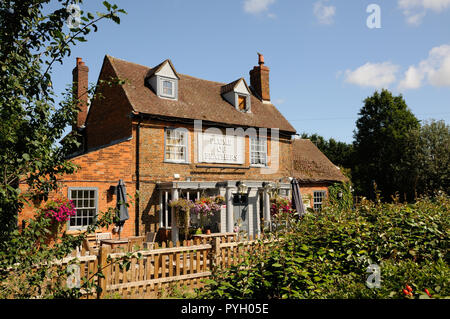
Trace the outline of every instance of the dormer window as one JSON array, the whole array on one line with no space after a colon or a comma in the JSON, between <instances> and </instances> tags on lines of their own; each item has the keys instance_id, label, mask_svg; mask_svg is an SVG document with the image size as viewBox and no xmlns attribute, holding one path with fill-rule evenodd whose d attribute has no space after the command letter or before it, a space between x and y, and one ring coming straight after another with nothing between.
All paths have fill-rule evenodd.
<instances>
[{"instance_id":1,"label":"dormer window","mask_svg":"<svg viewBox=\"0 0 450 319\"><path fill-rule=\"evenodd\" d=\"M240 112L251 113L251 98L250 91L244 79L242 78L237 80L226 85L222 86L221 91L222 97L232 105Z\"/></svg>"},{"instance_id":2,"label":"dormer window","mask_svg":"<svg viewBox=\"0 0 450 319\"><path fill-rule=\"evenodd\" d=\"M151 70L147 75L146 81L154 91L158 97L168 99L178 100L178 86L179 78L170 60L166 60Z\"/></svg>"},{"instance_id":3,"label":"dormer window","mask_svg":"<svg viewBox=\"0 0 450 319\"><path fill-rule=\"evenodd\" d=\"M176 97L175 96L174 91L175 93L175 82L174 80L162 79L162 90L161 95L165 97L172 98Z\"/></svg>"}]
</instances>

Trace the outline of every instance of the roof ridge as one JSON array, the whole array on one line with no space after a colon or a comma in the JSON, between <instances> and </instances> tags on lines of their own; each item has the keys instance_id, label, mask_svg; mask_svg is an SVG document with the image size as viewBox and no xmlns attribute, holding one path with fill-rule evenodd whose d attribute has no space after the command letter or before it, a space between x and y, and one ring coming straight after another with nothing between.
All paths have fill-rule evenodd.
<instances>
[{"instance_id":1,"label":"roof ridge","mask_svg":"<svg viewBox=\"0 0 450 319\"><path fill-rule=\"evenodd\" d=\"M150 70L151 70L162 64L164 62L171 59L168 59L170 58L164 60L154 67L149 67L149 66L133 62L119 58L106 54L109 58L119 60L128 63L144 67L149 69ZM197 77L190 75L178 72L177 73L177 74L195 79L223 85L227 85L228 84L232 82L227 83L225 82L214 81L202 78ZM232 81L233 82L242 79L246 80L245 79L244 77L240 77L236 80Z\"/></svg>"},{"instance_id":2,"label":"roof ridge","mask_svg":"<svg viewBox=\"0 0 450 319\"><path fill-rule=\"evenodd\" d=\"M114 59L122 61L128 63L140 66L145 67L149 69L153 69L154 67L153 68L145 65L133 62L119 58L111 56L111 55L106 54L107 57L110 58L114 60ZM160 64L165 61L167 60L165 60L160 63ZM159 65L158 63L157 67Z\"/></svg>"}]
</instances>

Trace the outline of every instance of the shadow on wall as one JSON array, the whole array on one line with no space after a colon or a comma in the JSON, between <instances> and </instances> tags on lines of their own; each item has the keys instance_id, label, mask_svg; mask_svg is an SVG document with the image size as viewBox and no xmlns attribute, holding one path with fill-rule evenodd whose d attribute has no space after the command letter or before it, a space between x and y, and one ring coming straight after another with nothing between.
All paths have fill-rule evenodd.
<instances>
[{"instance_id":1,"label":"shadow on wall","mask_svg":"<svg viewBox=\"0 0 450 319\"><path fill-rule=\"evenodd\" d=\"M153 232L157 230L159 223L159 195L157 191L153 191L151 196L148 200L144 198L141 198L141 200L145 201L145 208L142 210L140 218L141 230L145 235L148 232ZM158 235L157 238L158 241Z\"/></svg>"}]
</instances>

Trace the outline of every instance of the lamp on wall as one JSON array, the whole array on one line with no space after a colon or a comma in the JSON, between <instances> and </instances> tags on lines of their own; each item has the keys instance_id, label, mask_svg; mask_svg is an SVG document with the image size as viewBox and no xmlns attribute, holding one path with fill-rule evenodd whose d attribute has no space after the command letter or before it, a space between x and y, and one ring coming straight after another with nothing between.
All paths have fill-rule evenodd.
<instances>
[{"instance_id":1,"label":"lamp on wall","mask_svg":"<svg viewBox=\"0 0 450 319\"><path fill-rule=\"evenodd\" d=\"M238 188L238 192L241 194L243 194L247 192L248 186L242 182L240 181L239 180L236 184L237 188Z\"/></svg>"}]
</instances>

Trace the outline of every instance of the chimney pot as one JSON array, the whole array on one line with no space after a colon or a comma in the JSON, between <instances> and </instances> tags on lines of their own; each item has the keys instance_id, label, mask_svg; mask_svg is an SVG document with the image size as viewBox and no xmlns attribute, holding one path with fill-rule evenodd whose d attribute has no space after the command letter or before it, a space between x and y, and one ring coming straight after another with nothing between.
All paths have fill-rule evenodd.
<instances>
[{"instance_id":1,"label":"chimney pot","mask_svg":"<svg viewBox=\"0 0 450 319\"><path fill-rule=\"evenodd\" d=\"M258 53L258 64L260 65L254 67L250 72L250 85L254 93L263 101L270 102L269 76L270 70L267 66L264 65L264 56L260 53Z\"/></svg>"},{"instance_id":2,"label":"chimney pot","mask_svg":"<svg viewBox=\"0 0 450 319\"><path fill-rule=\"evenodd\" d=\"M258 61L259 59L258 63L259 65L263 65L264 63L264 56L262 54L258 53L258 59L259 57Z\"/></svg>"}]
</instances>

